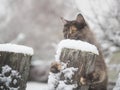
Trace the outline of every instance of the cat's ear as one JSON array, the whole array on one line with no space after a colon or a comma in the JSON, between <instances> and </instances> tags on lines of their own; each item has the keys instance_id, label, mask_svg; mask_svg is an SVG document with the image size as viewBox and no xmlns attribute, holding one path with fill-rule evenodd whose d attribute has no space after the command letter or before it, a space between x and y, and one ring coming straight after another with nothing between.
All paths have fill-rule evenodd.
<instances>
[{"instance_id":1,"label":"cat's ear","mask_svg":"<svg viewBox=\"0 0 120 90\"><path fill-rule=\"evenodd\" d=\"M68 21L66 20L62 17L60 17L64 25L67 24Z\"/></svg>"},{"instance_id":2,"label":"cat's ear","mask_svg":"<svg viewBox=\"0 0 120 90\"><path fill-rule=\"evenodd\" d=\"M85 23L85 20L82 14L78 14L76 20L77 22L81 23Z\"/></svg>"}]
</instances>

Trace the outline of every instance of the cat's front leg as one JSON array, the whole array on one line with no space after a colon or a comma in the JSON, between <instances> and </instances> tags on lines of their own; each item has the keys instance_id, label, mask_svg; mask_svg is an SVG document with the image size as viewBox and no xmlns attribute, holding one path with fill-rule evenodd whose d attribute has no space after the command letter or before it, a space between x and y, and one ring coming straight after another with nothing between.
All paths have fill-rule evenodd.
<instances>
[{"instance_id":1,"label":"cat's front leg","mask_svg":"<svg viewBox=\"0 0 120 90\"><path fill-rule=\"evenodd\" d=\"M90 78L88 78L90 82L89 83L90 85L89 90L107 90L107 75L105 71L100 71L102 70L98 71L92 73L87 76Z\"/></svg>"}]
</instances>

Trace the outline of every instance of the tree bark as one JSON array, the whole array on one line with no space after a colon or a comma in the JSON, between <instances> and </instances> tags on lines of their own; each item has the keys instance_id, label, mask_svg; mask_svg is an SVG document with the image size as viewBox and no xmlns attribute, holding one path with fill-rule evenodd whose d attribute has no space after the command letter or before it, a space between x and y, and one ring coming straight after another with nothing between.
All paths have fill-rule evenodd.
<instances>
[{"instance_id":1,"label":"tree bark","mask_svg":"<svg viewBox=\"0 0 120 90\"><path fill-rule=\"evenodd\" d=\"M88 78L88 74L92 73L94 71L95 67L95 63L96 59L98 56L98 55L91 52L89 52L78 50L66 48L63 48L60 56L60 61L66 63L67 63L67 67L69 68L70 67L78 68L77 73L76 71L72 78L73 82L73 83L77 83L78 87L75 89L73 90L88 90L89 86L89 81L85 78ZM63 75L61 79L64 79L64 77Z\"/></svg>"},{"instance_id":2,"label":"tree bark","mask_svg":"<svg viewBox=\"0 0 120 90\"><path fill-rule=\"evenodd\" d=\"M11 82L10 80L9 82L6 86L6 84L4 84L9 81L3 81L4 82L0 83L0 87L1 85L3 89L1 90L14 90L12 89L10 88L16 88L15 90L25 90L26 88L26 84L29 73L30 65L30 63L32 55L29 55L21 53L8 52L0 51L0 77L8 78L9 77L11 78ZM9 70L6 72L5 72L1 70L5 67L7 68L9 67L10 68L12 69L10 70ZM7 67L6 66L6 65L9 66ZM16 75L14 74L15 72L16 74ZM2 79L2 78L0 79L1 81ZM16 76L17 75L19 76Z\"/></svg>"}]
</instances>

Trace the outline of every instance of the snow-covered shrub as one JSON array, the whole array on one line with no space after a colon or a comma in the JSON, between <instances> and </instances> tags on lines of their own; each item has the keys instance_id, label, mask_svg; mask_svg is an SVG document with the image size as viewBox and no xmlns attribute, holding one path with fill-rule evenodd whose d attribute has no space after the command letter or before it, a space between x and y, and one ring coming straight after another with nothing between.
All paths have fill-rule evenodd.
<instances>
[{"instance_id":1,"label":"snow-covered shrub","mask_svg":"<svg viewBox=\"0 0 120 90\"><path fill-rule=\"evenodd\" d=\"M74 74L78 69L78 68L71 67L67 68L66 66L67 66L65 63L61 62L61 68L60 72L56 73L52 73L51 71L48 79L48 82L49 90L74 90L72 89L77 87L77 84L73 84L72 81L72 77ZM62 75L66 78L64 80L60 80L60 79ZM68 83L69 81L69 85Z\"/></svg>"},{"instance_id":2,"label":"snow-covered shrub","mask_svg":"<svg viewBox=\"0 0 120 90\"><path fill-rule=\"evenodd\" d=\"M15 70L11 70L13 69L9 66L7 65L4 66L3 65L0 69L0 90L18 90L19 88L20 83L21 79L21 75L19 74L20 73Z\"/></svg>"}]
</instances>

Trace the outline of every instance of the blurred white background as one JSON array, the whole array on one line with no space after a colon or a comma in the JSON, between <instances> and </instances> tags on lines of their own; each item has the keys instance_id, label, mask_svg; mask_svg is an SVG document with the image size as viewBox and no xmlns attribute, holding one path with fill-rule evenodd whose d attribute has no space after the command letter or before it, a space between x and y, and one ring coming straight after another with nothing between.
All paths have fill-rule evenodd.
<instances>
[{"instance_id":1,"label":"blurred white background","mask_svg":"<svg viewBox=\"0 0 120 90\"><path fill-rule=\"evenodd\" d=\"M37 74L35 74L39 76L36 76L39 81L41 81L42 75L44 75L48 75L49 67L51 61L54 60L55 50L56 52L56 47L58 42L63 39L62 28L63 30L63 25L60 19L60 17L64 17L66 19L70 20L74 20L76 16L79 12L83 14L91 29L95 34L97 38L101 45L101 48L103 51L108 68L109 73L109 81L111 82L115 82L120 71L120 9L119 4L120 6L120 0L0 0L0 43L12 43L25 45L33 47L35 53L33 57L32 70L36 70ZM36 80L34 75L33 75L31 80ZM37 60L38 65L34 64ZM46 66L43 68L44 63ZM47 77L47 76L45 78L46 81ZM47 68L47 71L43 71L46 70ZM38 89L41 90L43 89Z\"/></svg>"}]
</instances>

